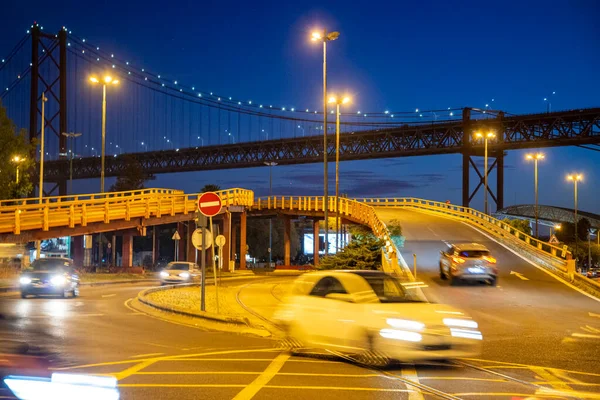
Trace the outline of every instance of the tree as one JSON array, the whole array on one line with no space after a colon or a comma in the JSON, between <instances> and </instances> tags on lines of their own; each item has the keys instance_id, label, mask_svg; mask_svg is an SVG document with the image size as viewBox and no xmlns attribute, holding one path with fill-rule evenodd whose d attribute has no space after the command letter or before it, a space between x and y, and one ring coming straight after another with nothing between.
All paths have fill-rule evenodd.
<instances>
[{"instance_id":1,"label":"tree","mask_svg":"<svg viewBox=\"0 0 600 400\"><path fill-rule=\"evenodd\" d=\"M525 233L530 236L532 232L531 228L530 223L528 220L515 219L510 219L506 218L502 221L512 226L515 229Z\"/></svg>"},{"instance_id":2,"label":"tree","mask_svg":"<svg viewBox=\"0 0 600 400\"><path fill-rule=\"evenodd\" d=\"M387 224L388 230L389 231L391 236L394 237L398 237L402 236L402 228L399 221L400 220L394 219Z\"/></svg>"},{"instance_id":3,"label":"tree","mask_svg":"<svg viewBox=\"0 0 600 400\"><path fill-rule=\"evenodd\" d=\"M269 236L269 219L248 219L247 226L247 244L249 248L249 255L259 260L268 260ZM272 260L281 259L284 257L284 225L282 220L273 217L272 224ZM300 249L300 235L297 229L291 229L290 236L290 253L292 260L296 257Z\"/></svg>"},{"instance_id":4,"label":"tree","mask_svg":"<svg viewBox=\"0 0 600 400\"><path fill-rule=\"evenodd\" d=\"M200 189L200 193L213 192L217 192L221 190L220 186L219 186L215 184L206 184L205 186Z\"/></svg>"},{"instance_id":5,"label":"tree","mask_svg":"<svg viewBox=\"0 0 600 400\"><path fill-rule=\"evenodd\" d=\"M35 160L30 156L35 154L36 142L29 143L27 132L23 129L19 131L14 123L8 116L4 107L0 103L0 199L12 199L26 196L33 190L33 186L31 182L31 175L35 166ZM18 163L11 161L17 156L25 160ZM16 176L17 164L19 169L19 184L16 183Z\"/></svg>"},{"instance_id":6,"label":"tree","mask_svg":"<svg viewBox=\"0 0 600 400\"><path fill-rule=\"evenodd\" d=\"M125 160L124 162L125 166L124 174L119 176L114 184L111 186L110 191L114 192L121 191L128 191L144 189L144 185L146 181L156 179L153 175L145 173L141 164L134 155L127 155L123 156Z\"/></svg>"},{"instance_id":7,"label":"tree","mask_svg":"<svg viewBox=\"0 0 600 400\"><path fill-rule=\"evenodd\" d=\"M556 235L558 239L562 242L569 243L575 243L575 224L570 222L566 222L561 224L561 229L556 231ZM591 228L591 224L587 218L580 218L577 225L578 235L579 241L587 241L589 229Z\"/></svg>"},{"instance_id":8,"label":"tree","mask_svg":"<svg viewBox=\"0 0 600 400\"><path fill-rule=\"evenodd\" d=\"M359 225L350 227L350 231L352 238L351 242L341 251L334 255L324 257L317 268L325 270L332 269L358 269L377 270L381 268L381 250L384 245L383 240L376 238L368 228Z\"/></svg>"}]
</instances>

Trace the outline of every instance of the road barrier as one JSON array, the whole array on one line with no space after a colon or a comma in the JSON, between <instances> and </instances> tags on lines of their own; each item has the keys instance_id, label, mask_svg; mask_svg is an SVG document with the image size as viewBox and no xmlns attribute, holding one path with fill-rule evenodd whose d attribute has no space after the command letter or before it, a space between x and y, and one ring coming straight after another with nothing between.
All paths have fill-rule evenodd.
<instances>
[{"instance_id":1,"label":"road barrier","mask_svg":"<svg viewBox=\"0 0 600 400\"><path fill-rule=\"evenodd\" d=\"M73 228L77 226L86 226L91 223L109 223L113 221L129 221L133 218L149 218L170 215L195 213L199 194L186 194L181 191L164 189L145 189L145 190L96 194L66 196L46 197L41 200L34 198L0 201L0 233L7 233L18 235L24 231L40 230L45 231L55 228ZM254 194L251 190L235 188L216 192L221 198L223 206L252 206Z\"/></svg>"}]
</instances>

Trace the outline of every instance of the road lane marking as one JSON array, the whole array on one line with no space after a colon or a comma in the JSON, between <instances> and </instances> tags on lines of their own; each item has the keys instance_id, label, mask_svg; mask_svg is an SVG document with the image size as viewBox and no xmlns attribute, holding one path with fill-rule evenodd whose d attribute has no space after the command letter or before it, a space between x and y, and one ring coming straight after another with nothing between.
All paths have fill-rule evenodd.
<instances>
[{"instance_id":1,"label":"road lane marking","mask_svg":"<svg viewBox=\"0 0 600 400\"><path fill-rule=\"evenodd\" d=\"M269 365L262 374L258 376L258 377L235 396L233 400L239 400L252 399L281 369L285 363L290 357L290 354L282 353L277 356Z\"/></svg>"},{"instance_id":2,"label":"road lane marking","mask_svg":"<svg viewBox=\"0 0 600 400\"><path fill-rule=\"evenodd\" d=\"M533 266L543 272L562 283L585 296L598 302L600 302L600 298L594 296L580 289L566 281L534 263L533 261L529 260L493 237L471 225L465 222L460 222L467 226L468 226L483 235L511 252L520 258Z\"/></svg>"},{"instance_id":3,"label":"road lane marking","mask_svg":"<svg viewBox=\"0 0 600 400\"><path fill-rule=\"evenodd\" d=\"M344 387L322 386L291 386L269 385L265 385L264 388L273 389L296 390L300 389L315 390L365 391L378 392L390 392L409 393L413 390L407 389L377 388L367 387ZM127 388L140 388L144 387L151 388L162 388L160 387L169 388L236 388L247 387L246 385L240 384L119 384L118 387Z\"/></svg>"},{"instance_id":4,"label":"road lane marking","mask_svg":"<svg viewBox=\"0 0 600 400\"><path fill-rule=\"evenodd\" d=\"M563 396L548 393L544 393L536 392L536 396L537 395L542 397L532 397L533 393L520 393L500 392L496 393L478 392L470 392L466 393L454 393L451 395L460 397L461 396L478 396L483 398L486 396L495 396L499 397L501 396L506 397L510 396L511 397L520 397L525 399L529 399L534 398L534 399L545 398L563 398Z\"/></svg>"},{"instance_id":5,"label":"road lane marking","mask_svg":"<svg viewBox=\"0 0 600 400\"><path fill-rule=\"evenodd\" d=\"M588 313L590 317L596 317L600 318L600 314L597 314L595 313L590 312Z\"/></svg>"},{"instance_id":6,"label":"road lane marking","mask_svg":"<svg viewBox=\"0 0 600 400\"><path fill-rule=\"evenodd\" d=\"M505 362L492 360L472 358L468 358L464 357L466 358L461 358L461 360L465 360L481 362L501 364L502 365L492 365L484 366L481 368L524 368L539 367L537 366L524 364L514 363ZM600 374L572 370L562 369L553 368L553 370L559 370L564 372L585 375L600 377Z\"/></svg>"},{"instance_id":7,"label":"road lane marking","mask_svg":"<svg viewBox=\"0 0 600 400\"><path fill-rule=\"evenodd\" d=\"M509 382L504 379L483 378L461 377L442 377L429 376L425 377L421 377L418 379L423 380L461 380L476 381L497 382Z\"/></svg>"},{"instance_id":8,"label":"road lane marking","mask_svg":"<svg viewBox=\"0 0 600 400\"><path fill-rule=\"evenodd\" d=\"M107 298L116 296L116 294L108 294L107 295L103 295L100 297L104 298Z\"/></svg>"},{"instance_id":9,"label":"road lane marking","mask_svg":"<svg viewBox=\"0 0 600 400\"><path fill-rule=\"evenodd\" d=\"M600 333L600 329L595 328L588 325L584 326L586 327L581 327L581 329L587 332L592 333Z\"/></svg>"},{"instance_id":10,"label":"road lane marking","mask_svg":"<svg viewBox=\"0 0 600 400\"><path fill-rule=\"evenodd\" d=\"M147 354L143 354L131 356L128 358L141 358L153 356L159 356L165 354L163 353L149 353Z\"/></svg>"},{"instance_id":11,"label":"road lane marking","mask_svg":"<svg viewBox=\"0 0 600 400\"><path fill-rule=\"evenodd\" d=\"M417 372L413 366L409 366L401 369L401 374L403 378L412 382L418 385L420 384L419 378ZM408 400L424 400L424 397L421 391L415 386L415 389L410 391L408 396Z\"/></svg>"},{"instance_id":12,"label":"road lane marking","mask_svg":"<svg viewBox=\"0 0 600 400\"><path fill-rule=\"evenodd\" d=\"M537 367L535 368L531 368L532 371L544 380L554 389L561 390L572 390L572 388L568 386L565 382L558 380L557 382L556 378L561 379L557 376L551 373L551 371L541 367Z\"/></svg>"},{"instance_id":13,"label":"road lane marking","mask_svg":"<svg viewBox=\"0 0 600 400\"><path fill-rule=\"evenodd\" d=\"M529 279L522 275L522 274L511 270L510 275L514 275L518 277L519 279L527 281L528 279L529 281Z\"/></svg>"},{"instance_id":14,"label":"road lane marking","mask_svg":"<svg viewBox=\"0 0 600 400\"><path fill-rule=\"evenodd\" d=\"M58 315L51 315L29 316L24 318L27 319L44 319L48 318L59 319L65 318L86 317L98 317L106 315L104 314L96 314L92 313L88 314L84 314L70 313L72 314Z\"/></svg>"},{"instance_id":15,"label":"road lane marking","mask_svg":"<svg viewBox=\"0 0 600 400\"><path fill-rule=\"evenodd\" d=\"M586 338L600 339L600 335L587 334L573 333L572 335L573 337Z\"/></svg>"},{"instance_id":16,"label":"road lane marking","mask_svg":"<svg viewBox=\"0 0 600 400\"><path fill-rule=\"evenodd\" d=\"M221 375L219 374L228 375L235 375L239 374L248 375L259 375L263 373L263 371L204 371L154 371L150 372L139 372L134 375ZM279 372L277 376L290 376L325 377L361 378L383 378L383 376L379 374L372 374L368 373L360 374L346 374L324 373L301 373L291 372L285 373Z\"/></svg>"},{"instance_id":17,"label":"road lane marking","mask_svg":"<svg viewBox=\"0 0 600 400\"><path fill-rule=\"evenodd\" d=\"M116 380L122 380L132 375L153 364L159 360L158 358L154 358L152 359L148 359L122 371L115 375Z\"/></svg>"}]
</instances>

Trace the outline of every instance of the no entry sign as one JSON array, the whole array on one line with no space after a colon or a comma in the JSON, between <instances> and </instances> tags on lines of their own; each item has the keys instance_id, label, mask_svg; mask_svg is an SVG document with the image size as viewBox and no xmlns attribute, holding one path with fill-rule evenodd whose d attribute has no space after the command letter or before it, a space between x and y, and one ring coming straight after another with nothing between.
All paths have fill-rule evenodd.
<instances>
[{"instance_id":1,"label":"no entry sign","mask_svg":"<svg viewBox=\"0 0 600 400\"><path fill-rule=\"evenodd\" d=\"M202 194L198 200L198 209L201 213L207 217L211 217L216 215L220 212L222 206L220 197L216 193L212 192L208 192L203 194Z\"/></svg>"}]
</instances>

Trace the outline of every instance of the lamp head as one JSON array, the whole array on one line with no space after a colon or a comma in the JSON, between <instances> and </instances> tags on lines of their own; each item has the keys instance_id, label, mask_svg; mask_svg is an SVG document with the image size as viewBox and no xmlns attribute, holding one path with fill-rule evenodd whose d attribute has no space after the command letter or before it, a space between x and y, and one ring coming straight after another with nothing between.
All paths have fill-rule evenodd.
<instances>
[{"instance_id":1,"label":"lamp head","mask_svg":"<svg viewBox=\"0 0 600 400\"><path fill-rule=\"evenodd\" d=\"M317 41L322 39L322 34L316 31L311 34L311 40L313 41Z\"/></svg>"},{"instance_id":2,"label":"lamp head","mask_svg":"<svg viewBox=\"0 0 600 400\"><path fill-rule=\"evenodd\" d=\"M342 104L346 104L350 102L351 100L351 98L347 96L345 96L342 100Z\"/></svg>"},{"instance_id":3,"label":"lamp head","mask_svg":"<svg viewBox=\"0 0 600 400\"><path fill-rule=\"evenodd\" d=\"M92 76L88 79L93 83L99 83L99 81L97 77L93 76Z\"/></svg>"}]
</instances>

